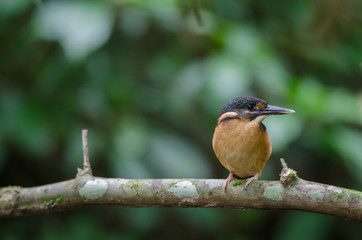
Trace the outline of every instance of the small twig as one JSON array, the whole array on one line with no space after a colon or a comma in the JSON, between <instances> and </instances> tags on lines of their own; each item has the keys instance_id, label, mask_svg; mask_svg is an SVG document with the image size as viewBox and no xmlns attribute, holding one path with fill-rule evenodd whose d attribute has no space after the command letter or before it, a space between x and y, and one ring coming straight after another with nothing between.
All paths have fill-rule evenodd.
<instances>
[{"instance_id":1,"label":"small twig","mask_svg":"<svg viewBox=\"0 0 362 240\"><path fill-rule=\"evenodd\" d=\"M83 129L82 131L82 135L83 151L83 160L84 158L83 165L83 171L81 172L86 173L92 175L92 172L89 159L88 144L87 135L88 131L87 129Z\"/></svg>"},{"instance_id":2,"label":"small twig","mask_svg":"<svg viewBox=\"0 0 362 240\"><path fill-rule=\"evenodd\" d=\"M297 183L298 179L298 176L296 171L288 167L283 158L280 159L280 160L283 167L280 174L280 181L283 185L284 187L288 187L293 184Z\"/></svg>"},{"instance_id":3,"label":"small twig","mask_svg":"<svg viewBox=\"0 0 362 240\"><path fill-rule=\"evenodd\" d=\"M280 158L281 164L283 168L288 169L288 168L287 164L286 164L284 159L282 158Z\"/></svg>"}]
</instances>

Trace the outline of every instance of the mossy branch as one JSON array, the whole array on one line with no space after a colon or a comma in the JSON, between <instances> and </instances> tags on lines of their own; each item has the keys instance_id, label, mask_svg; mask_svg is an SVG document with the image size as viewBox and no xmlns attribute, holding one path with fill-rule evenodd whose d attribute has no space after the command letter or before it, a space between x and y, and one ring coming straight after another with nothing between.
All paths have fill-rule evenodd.
<instances>
[{"instance_id":1,"label":"mossy branch","mask_svg":"<svg viewBox=\"0 0 362 240\"><path fill-rule=\"evenodd\" d=\"M79 171L75 179L37 187L25 188L14 186L0 188L0 217L18 216L59 211L86 205L114 205L132 207L189 207L212 208L216 207L242 209L277 210L299 210L337 216L357 221L362 221L362 192L308 181L298 178L295 171L289 168L284 163L280 181L254 181L244 190L245 180L234 181L228 186L226 194L222 189L223 179L116 179L95 177L91 175L90 165L84 164L84 169ZM88 166L89 170L85 171Z\"/></svg>"},{"instance_id":2,"label":"mossy branch","mask_svg":"<svg viewBox=\"0 0 362 240\"><path fill-rule=\"evenodd\" d=\"M40 213L47 213L87 205L114 205L132 207L199 207L204 208L217 207L243 209L278 210L284 210L291 209L332 215L362 222L362 203L361 192L303 180L299 178L298 182L286 188L278 181L254 181L245 191L244 182L233 181L240 184L230 184L225 194L221 187L224 180L220 179L118 179L82 176L78 178L62 182L36 187L27 188L17 187L5 187L0 189L0 217L19 216Z\"/></svg>"}]
</instances>

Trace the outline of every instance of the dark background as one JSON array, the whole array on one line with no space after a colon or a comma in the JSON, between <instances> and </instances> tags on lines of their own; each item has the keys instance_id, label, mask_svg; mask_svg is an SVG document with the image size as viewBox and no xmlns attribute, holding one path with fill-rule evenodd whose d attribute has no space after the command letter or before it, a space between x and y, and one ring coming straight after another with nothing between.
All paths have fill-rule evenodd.
<instances>
[{"instance_id":1,"label":"dark background","mask_svg":"<svg viewBox=\"0 0 362 240\"><path fill-rule=\"evenodd\" d=\"M27 187L41 185L74 178L77 168L82 166L81 128L89 129L90 157L94 175L105 177L140 178L226 178L228 173L215 158L211 145L212 135L220 109L228 101L240 95L252 95L265 99L271 104L294 109L296 114L271 117L265 120L273 145L273 152L260 179L277 180L281 169L279 158L283 157L289 166L297 171L301 178L362 191L362 58L362 2L357 0L277 1L234 0L222 1L161 1L114 0L110 1L19 1L0 0L0 186L17 185ZM105 206L92 206L60 213L4 219L0 219L0 239L202 239L361 239L361 223L323 215L293 211L246 211L227 209L134 209Z\"/></svg>"}]
</instances>

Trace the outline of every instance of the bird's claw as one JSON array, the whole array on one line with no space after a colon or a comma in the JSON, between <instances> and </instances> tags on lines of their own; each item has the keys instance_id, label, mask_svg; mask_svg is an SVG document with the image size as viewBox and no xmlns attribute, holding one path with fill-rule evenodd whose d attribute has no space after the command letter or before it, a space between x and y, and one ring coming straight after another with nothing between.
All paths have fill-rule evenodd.
<instances>
[{"instance_id":1,"label":"bird's claw","mask_svg":"<svg viewBox=\"0 0 362 240\"><path fill-rule=\"evenodd\" d=\"M259 173L257 173L252 177L248 178L246 182L244 187L246 191L247 186L253 181L258 179L259 175Z\"/></svg>"},{"instance_id":2,"label":"bird's claw","mask_svg":"<svg viewBox=\"0 0 362 240\"><path fill-rule=\"evenodd\" d=\"M234 173L230 173L228 177L224 182L222 186L222 188L224 191L225 193L226 191L226 189L229 182L234 179L233 174Z\"/></svg>"}]
</instances>

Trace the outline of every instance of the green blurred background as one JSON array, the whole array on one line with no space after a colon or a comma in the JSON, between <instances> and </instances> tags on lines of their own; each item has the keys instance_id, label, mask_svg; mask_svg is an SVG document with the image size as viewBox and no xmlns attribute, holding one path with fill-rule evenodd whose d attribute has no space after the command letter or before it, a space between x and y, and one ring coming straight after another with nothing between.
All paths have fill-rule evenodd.
<instances>
[{"instance_id":1,"label":"green blurred background","mask_svg":"<svg viewBox=\"0 0 362 240\"><path fill-rule=\"evenodd\" d=\"M104 177L139 178L226 178L228 173L217 160L212 150L211 139L219 112L223 104L237 96L252 95L265 99L272 104L294 109L297 114L271 117L265 120L273 145L273 153L260 179L277 180L281 169L279 158L284 157L288 165L297 171L301 178L362 191L362 4L361 0L273 1L251 0L239 1L163 0L141 1L135 0L81 1L1 0L0 5L0 186L17 185L27 187L41 185L73 178L77 168L82 166L81 128L89 129L90 156L94 174ZM227 209L133 209L108 206L92 206L60 213L5 219L0 219L0 239L226 239L361 239L361 224L329 216L293 211L246 211Z\"/></svg>"}]
</instances>

